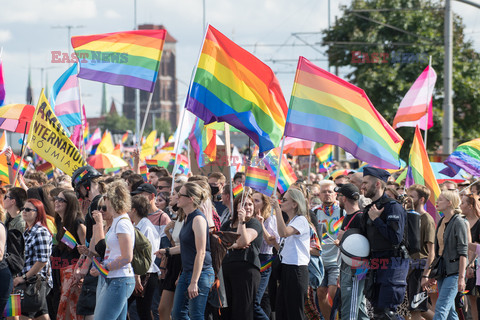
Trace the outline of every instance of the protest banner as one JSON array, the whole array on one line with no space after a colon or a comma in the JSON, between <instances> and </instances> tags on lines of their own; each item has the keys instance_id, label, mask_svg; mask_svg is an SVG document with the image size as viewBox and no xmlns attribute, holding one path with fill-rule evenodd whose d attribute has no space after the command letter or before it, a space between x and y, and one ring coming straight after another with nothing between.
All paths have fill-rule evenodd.
<instances>
[{"instance_id":1,"label":"protest banner","mask_svg":"<svg viewBox=\"0 0 480 320\"><path fill-rule=\"evenodd\" d=\"M31 149L41 157L61 170L66 174L71 176L76 169L85 165L86 163L79 151L68 137L57 118L44 95L42 90L36 110L32 120L28 137L28 143Z\"/></svg>"}]
</instances>

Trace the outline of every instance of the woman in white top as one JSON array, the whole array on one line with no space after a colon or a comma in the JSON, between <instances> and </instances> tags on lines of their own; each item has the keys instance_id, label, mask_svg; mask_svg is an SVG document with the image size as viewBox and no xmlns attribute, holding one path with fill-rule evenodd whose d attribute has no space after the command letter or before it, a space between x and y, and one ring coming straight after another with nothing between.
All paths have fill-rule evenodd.
<instances>
[{"instance_id":1,"label":"woman in white top","mask_svg":"<svg viewBox=\"0 0 480 320\"><path fill-rule=\"evenodd\" d=\"M155 290L158 285L158 274L160 270L158 266L153 262L145 275L135 275L135 289L133 294L128 301L128 304L136 300L137 311L140 319L151 320L154 318L151 310L151 306ZM160 245L160 238L154 226L147 217L148 217L149 200L145 196L141 195L136 195L132 197L132 208L129 213L129 215L134 226L142 232L152 245L152 261L154 261L156 257L154 253Z\"/></svg>"},{"instance_id":2,"label":"woman in white top","mask_svg":"<svg viewBox=\"0 0 480 320\"><path fill-rule=\"evenodd\" d=\"M133 292L135 285L135 281L133 269L130 262L132 261L135 236L134 228L127 213L131 208L131 197L126 185L123 181L115 181L107 186L107 190L105 198L105 203L107 211L113 214L113 218L112 225L106 235L106 250L103 265L108 271L105 286L101 293L95 308L95 319L101 320L106 319L126 319L127 313L127 301Z\"/></svg>"},{"instance_id":3,"label":"woman in white top","mask_svg":"<svg viewBox=\"0 0 480 320\"><path fill-rule=\"evenodd\" d=\"M277 319L285 319L294 320L305 319L304 308L304 303L307 295L309 279L308 266L310 259L310 229L308 221L306 217L307 211L306 201L301 190L291 188L284 194L281 205L281 208L276 204L275 212L277 219L278 234L283 238L283 248L280 249L281 265L280 285L277 291L276 310ZM284 211L288 216L287 224L285 224L281 211Z\"/></svg>"}]
</instances>

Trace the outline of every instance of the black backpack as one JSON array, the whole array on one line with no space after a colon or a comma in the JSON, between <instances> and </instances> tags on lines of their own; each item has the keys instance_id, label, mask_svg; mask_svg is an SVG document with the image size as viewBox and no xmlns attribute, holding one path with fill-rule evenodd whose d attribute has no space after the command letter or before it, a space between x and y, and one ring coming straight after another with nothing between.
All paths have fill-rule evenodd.
<instances>
[{"instance_id":1,"label":"black backpack","mask_svg":"<svg viewBox=\"0 0 480 320\"><path fill-rule=\"evenodd\" d=\"M5 256L6 261L8 265L12 275L19 274L22 270L24 266L25 262L24 256L25 244L23 235L20 231L15 229L12 229L7 231L7 250Z\"/></svg>"}]
</instances>

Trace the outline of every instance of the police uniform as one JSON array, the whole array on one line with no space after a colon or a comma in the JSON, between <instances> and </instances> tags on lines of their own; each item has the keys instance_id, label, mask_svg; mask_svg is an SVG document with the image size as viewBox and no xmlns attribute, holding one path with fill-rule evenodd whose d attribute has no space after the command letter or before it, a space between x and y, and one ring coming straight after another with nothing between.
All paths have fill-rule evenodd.
<instances>
[{"instance_id":1,"label":"police uniform","mask_svg":"<svg viewBox=\"0 0 480 320\"><path fill-rule=\"evenodd\" d=\"M406 224L407 214L403 207L395 200L388 198L385 194L365 208L365 233L370 243L371 257L371 263L370 265L372 284L366 293L374 309L375 315L375 319L397 319L395 312L396 307L403 302L406 288L406 278L408 273L409 265L408 253L402 241L404 237L404 229ZM367 167L364 171L364 176L370 175L384 181L388 180L389 173L382 169ZM378 209L385 208L380 216L372 221L369 216L368 212L372 205L376 205Z\"/></svg>"}]
</instances>

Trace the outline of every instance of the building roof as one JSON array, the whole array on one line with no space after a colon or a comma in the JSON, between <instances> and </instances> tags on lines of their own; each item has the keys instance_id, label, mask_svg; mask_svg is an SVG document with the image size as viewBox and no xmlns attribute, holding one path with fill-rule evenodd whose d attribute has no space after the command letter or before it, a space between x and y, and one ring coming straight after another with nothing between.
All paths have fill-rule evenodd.
<instances>
[{"instance_id":1,"label":"building roof","mask_svg":"<svg viewBox=\"0 0 480 320\"><path fill-rule=\"evenodd\" d=\"M141 24L143 25L139 25L138 28L140 30L159 30L166 29L163 25L145 24ZM170 34L167 29L167 32L165 40L165 41L169 43L176 43L177 41L174 37L170 35Z\"/></svg>"}]
</instances>

